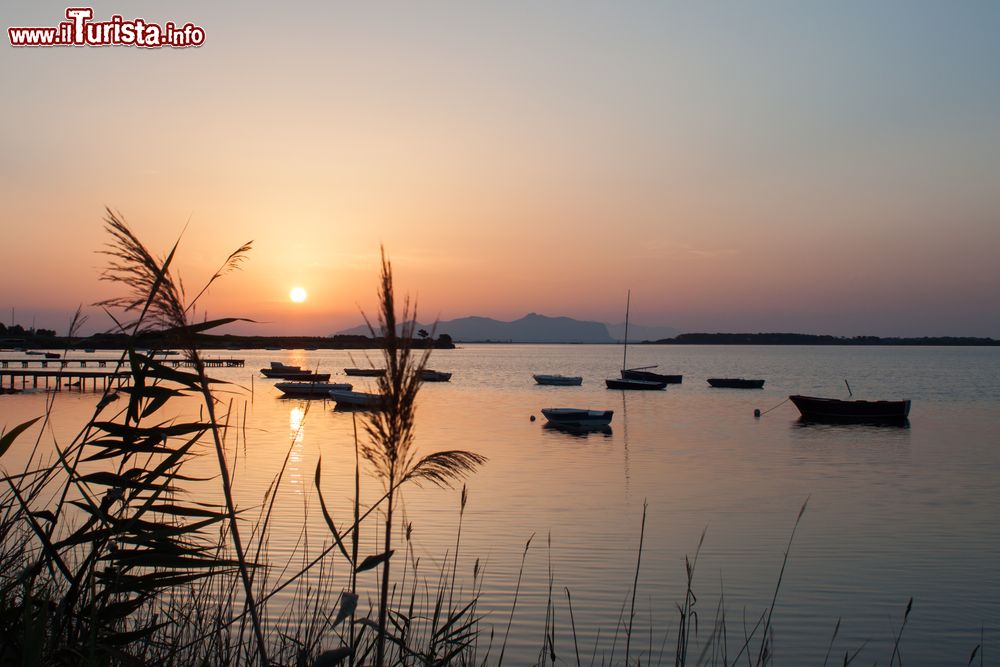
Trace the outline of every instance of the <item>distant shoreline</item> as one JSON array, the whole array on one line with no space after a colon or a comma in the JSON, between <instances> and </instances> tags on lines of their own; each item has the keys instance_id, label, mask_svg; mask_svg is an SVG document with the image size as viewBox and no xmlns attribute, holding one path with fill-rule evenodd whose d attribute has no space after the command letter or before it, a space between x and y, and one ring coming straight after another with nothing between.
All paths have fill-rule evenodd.
<instances>
[{"instance_id":1,"label":"distant shoreline","mask_svg":"<svg viewBox=\"0 0 1000 667\"><path fill-rule=\"evenodd\" d=\"M654 341L643 341L642 344L663 345L823 345L846 346L996 346L1000 345L1000 341L990 338L945 336L941 337L886 337L868 336L840 337L828 335L796 334L792 333L689 333L679 335L673 338Z\"/></svg>"},{"instance_id":2,"label":"distant shoreline","mask_svg":"<svg viewBox=\"0 0 1000 667\"><path fill-rule=\"evenodd\" d=\"M827 335L780 333L687 333L671 338L657 340L629 341L634 345L753 345L780 346L918 346L941 347L1000 347L1000 340L976 337L886 337L866 336L842 337ZM221 350L309 349L382 349L381 339L358 335L312 336L268 336L198 335L197 342L198 349ZM0 339L0 348L49 349L122 349L126 338L120 335L99 334L84 338L73 338L53 336L30 336ZM414 339L414 348L454 349L456 344L531 345L622 345L621 341L605 343L562 341L459 340L443 335L435 339ZM175 340L150 337L136 341L139 345L159 349L166 349L177 346Z\"/></svg>"},{"instance_id":3,"label":"distant shoreline","mask_svg":"<svg viewBox=\"0 0 1000 667\"><path fill-rule=\"evenodd\" d=\"M278 349L382 349L381 339L354 335L337 335L332 337L314 336L263 336L207 335L202 334L195 337L196 347L202 350L255 350ZM178 340L169 337L141 335L134 339L120 334L98 334L90 337L75 338L52 336L26 336L22 338L0 338L0 348L76 350L92 349L97 350L120 350L131 344L141 348L160 349L170 349L178 347ZM448 336L442 335L435 339L414 338L412 342L414 348L454 349L455 345Z\"/></svg>"},{"instance_id":4,"label":"distant shoreline","mask_svg":"<svg viewBox=\"0 0 1000 667\"><path fill-rule=\"evenodd\" d=\"M669 338L652 341L648 340L630 340L629 345L754 345L789 346L919 346L946 347L989 347L1000 346L1000 341L992 338L944 336L938 337L886 337L866 336L844 337L824 335L781 333L688 333ZM507 345L602 345L621 346L623 341L603 342L575 341L524 341L502 340L456 340L457 344Z\"/></svg>"}]
</instances>

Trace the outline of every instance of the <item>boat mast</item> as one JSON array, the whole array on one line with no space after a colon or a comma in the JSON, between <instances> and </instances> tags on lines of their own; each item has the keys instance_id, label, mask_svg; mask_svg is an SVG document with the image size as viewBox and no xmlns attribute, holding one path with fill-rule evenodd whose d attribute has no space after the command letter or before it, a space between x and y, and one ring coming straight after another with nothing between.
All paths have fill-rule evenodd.
<instances>
[{"instance_id":1,"label":"boat mast","mask_svg":"<svg viewBox=\"0 0 1000 667\"><path fill-rule=\"evenodd\" d=\"M625 324L624 341L623 362L622 371L626 370L628 335L629 312L630 302L630 290L629 288L627 298L626 315Z\"/></svg>"}]
</instances>

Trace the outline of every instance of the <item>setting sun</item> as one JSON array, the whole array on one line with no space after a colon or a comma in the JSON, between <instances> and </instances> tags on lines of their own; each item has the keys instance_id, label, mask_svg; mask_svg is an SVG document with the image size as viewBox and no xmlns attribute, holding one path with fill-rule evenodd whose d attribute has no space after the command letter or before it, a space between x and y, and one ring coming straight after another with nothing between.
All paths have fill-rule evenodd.
<instances>
[{"instance_id":1,"label":"setting sun","mask_svg":"<svg viewBox=\"0 0 1000 667\"><path fill-rule=\"evenodd\" d=\"M301 303L306 300L308 295L306 290L301 287L293 287L290 291L289 295L291 300L296 303Z\"/></svg>"}]
</instances>

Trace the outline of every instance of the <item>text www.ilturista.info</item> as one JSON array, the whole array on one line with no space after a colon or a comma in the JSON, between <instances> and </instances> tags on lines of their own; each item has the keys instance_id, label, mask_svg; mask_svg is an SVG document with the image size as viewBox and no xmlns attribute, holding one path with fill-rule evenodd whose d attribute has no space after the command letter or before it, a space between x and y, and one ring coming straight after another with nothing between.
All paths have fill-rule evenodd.
<instances>
[{"instance_id":1,"label":"text www.ilturista.info","mask_svg":"<svg viewBox=\"0 0 1000 667\"><path fill-rule=\"evenodd\" d=\"M181 27L170 21L163 25L148 23L142 18L126 20L120 15L113 15L109 21L92 21L94 9L87 7L72 7L65 10L67 20L54 27L8 27L8 34L11 45L17 47L88 46L134 46L148 48L172 47L179 48L201 46L205 40L205 32L203 28L188 22Z\"/></svg>"}]
</instances>

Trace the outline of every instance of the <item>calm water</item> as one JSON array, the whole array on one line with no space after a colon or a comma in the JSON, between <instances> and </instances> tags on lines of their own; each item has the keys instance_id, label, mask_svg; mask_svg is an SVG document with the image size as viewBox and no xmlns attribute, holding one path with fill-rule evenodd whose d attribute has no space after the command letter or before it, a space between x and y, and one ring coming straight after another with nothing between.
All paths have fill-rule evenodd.
<instances>
[{"instance_id":1,"label":"calm water","mask_svg":"<svg viewBox=\"0 0 1000 667\"><path fill-rule=\"evenodd\" d=\"M632 584L644 501L649 503L632 653L649 652L651 627L654 664L666 629L670 629L664 661L669 664L685 581L684 560L706 533L694 580L704 640L724 591L732 656L739 647L744 617L751 627L769 604L795 517L806 498L810 500L796 535L774 617L777 664L822 664L837 618L843 619L833 655L862 646L861 664L886 664L908 598L915 602L902 642L906 665L965 664L984 627L988 662L1000 644L1000 485L1000 348L633 347L629 365L659 364L661 372L684 373L684 383L661 392L614 393L602 385L621 365L621 348L610 346L471 346L433 353L431 367L455 373L450 384L426 384L420 395L417 442L420 451L467 448L490 458L471 480L463 527L459 578L467 581L477 557L487 572L480 610L504 633L524 545L534 533L508 651L511 665L534 661L541 646L551 560L557 623L556 651L562 663L575 663L564 588L570 589L582 657L588 663L599 631L598 657L611 651L611 638ZM322 454L324 492L338 520L346 523L353 481L352 415L331 410L330 402L286 400L255 371L274 359L332 372L343 382L342 367L367 364L363 355L337 351L239 351L248 361L244 369L215 369L215 374L250 390L234 389L234 404L247 424L246 456L237 464L237 489L242 507L256 506L289 449L289 467L279 505L271 556L278 560L293 552L304 523L310 527L310 550L315 552L326 535L317 508L312 474ZM799 425L789 392L846 397L845 377L858 398L911 398L910 428ZM409 488L404 509L425 574L455 547L459 491ZM580 437L542 428L541 407L613 408L612 433ZM60 394L51 433L68 443L94 405L95 394ZM41 413L46 394L0 396L0 423L10 424ZM714 376L766 377L765 390L711 390L703 379ZM538 387L530 377L534 372L584 375L583 387ZM365 496L375 497L379 483L366 477ZM11 450L2 463L15 469L19 451ZM780 406L757 420L752 411ZM195 465L214 469L206 456ZM369 379L351 378L362 389Z\"/></svg>"}]
</instances>

